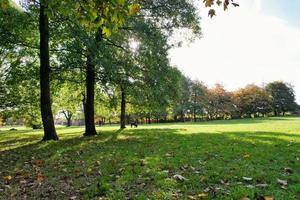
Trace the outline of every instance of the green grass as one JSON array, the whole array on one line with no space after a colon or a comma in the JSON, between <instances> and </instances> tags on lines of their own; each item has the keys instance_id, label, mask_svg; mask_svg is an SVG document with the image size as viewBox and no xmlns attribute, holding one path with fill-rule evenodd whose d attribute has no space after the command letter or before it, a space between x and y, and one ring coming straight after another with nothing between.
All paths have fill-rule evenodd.
<instances>
[{"instance_id":1,"label":"green grass","mask_svg":"<svg viewBox=\"0 0 300 200\"><path fill-rule=\"evenodd\" d=\"M242 120L204 122L200 123L186 123L151 125L140 126L136 129L131 127L121 131L116 127L106 127L98 129L100 135L93 137L82 137L83 127L57 127L60 141L40 142L43 132L22 128L12 132L7 129L0 129L0 199L23 199L26 195L27 199L68 199L72 197L78 199L133 199L200 199L197 195L201 193L208 193L208 199L238 199L247 196L251 199L257 199L261 196L271 196L277 200L292 200L300 198L300 118L277 118ZM289 184L283 188L276 179L286 180ZM181 175L187 179L183 181L175 180L173 175ZM251 177L252 181L245 181L242 177ZM265 188L257 184L267 184Z\"/></svg>"}]
</instances>

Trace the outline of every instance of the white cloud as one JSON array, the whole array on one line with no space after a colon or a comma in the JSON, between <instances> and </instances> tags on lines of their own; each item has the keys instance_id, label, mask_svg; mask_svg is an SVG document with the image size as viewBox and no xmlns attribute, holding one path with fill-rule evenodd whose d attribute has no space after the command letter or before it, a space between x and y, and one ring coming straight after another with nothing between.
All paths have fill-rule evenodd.
<instances>
[{"instance_id":1,"label":"white cloud","mask_svg":"<svg viewBox=\"0 0 300 200\"><path fill-rule=\"evenodd\" d=\"M202 22L203 38L187 46L180 48L171 50L170 55L172 62L185 72L189 76L194 79L199 79L211 85L217 82L223 83L229 90L236 89L250 83L254 83L259 84L276 80L281 80L294 84L298 98L300 103L300 79L299 75L300 59L300 30L290 26L283 20L275 16L264 15L263 9L261 7L260 0L246 0L241 2L241 7L237 8L232 8L224 13L221 9L217 11L217 16L212 19L207 17L207 9L201 8L203 16Z\"/></svg>"}]
</instances>

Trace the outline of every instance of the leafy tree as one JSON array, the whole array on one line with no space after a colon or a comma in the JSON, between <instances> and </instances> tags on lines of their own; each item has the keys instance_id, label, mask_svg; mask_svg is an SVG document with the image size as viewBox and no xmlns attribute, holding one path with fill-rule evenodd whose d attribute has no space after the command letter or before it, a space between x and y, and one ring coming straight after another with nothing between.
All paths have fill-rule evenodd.
<instances>
[{"instance_id":1,"label":"leafy tree","mask_svg":"<svg viewBox=\"0 0 300 200\"><path fill-rule=\"evenodd\" d=\"M80 88L80 85L69 82L65 82L64 84L60 84L60 88L56 93L54 96L53 100L54 110L56 110L60 113L63 114L67 122L68 127L72 125L72 118L76 113L82 102L82 96L83 90L84 89Z\"/></svg>"},{"instance_id":2,"label":"leafy tree","mask_svg":"<svg viewBox=\"0 0 300 200\"><path fill-rule=\"evenodd\" d=\"M37 48L36 41L37 38L33 37L39 32L40 40L39 44L40 66L40 103L41 113L44 129L44 135L43 140L48 140L52 139L57 140L58 138L55 130L53 116L51 108L50 91L50 78L49 43L49 21L47 11L48 13L48 5L46 1L42 1L38 3L31 1L26 2L28 3L26 9L17 8L9 6L11 4L10 1L5 1L1 5L3 9L0 10L5 14L0 16L3 21L8 18L13 19L7 23L2 27L4 27L5 35L8 35L12 38L10 42L23 47L24 46L32 48ZM31 12L31 8L32 4L38 7L39 14ZM37 27L39 28L37 32Z\"/></svg>"},{"instance_id":3,"label":"leafy tree","mask_svg":"<svg viewBox=\"0 0 300 200\"><path fill-rule=\"evenodd\" d=\"M271 83L267 84L266 89L272 97L272 108L275 116L279 115L281 112L284 116L286 112L290 112L295 111L296 107L295 97L295 93L292 86L289 84L285 83L281 81L276 81Z\"/></svg>"},{"instance_id":4,"label":"leafy tree","mask_svg":"<svg viewBox=\"0 0 300 200\"><path fill-rule=\"evenodd\" d=\"M198 120L197 119L197 115L203 115L205 110L205 104L207 103L206 99L208 91L207 87L202 82L198 81L194 81L192 82L191 91L191 107L193 115L194 121Z\"/></svg>"},{"instance_id":5,"label":"leafy tree","mask_svg":"<svg viewBox=\"0 0 300 200\"><path fill-rule=\"evenodd\" d=\"M232 100L231 93L227 92L222 85L218 84L216 84L214 88L208 90L208 94L207 96L208 100L206 105L208 106L206 107L210 118L212 119L214 118L218 118L223 119L229 116L230 116L234 109L233 103Z\"/></svg>"},{"instance_id":6,"label":"leafy tree","mask_svg":"<svg viewBox=\"0 0 300 200\"><path fill-rule=\"evenodd\" d=\"M17 118L21 118L25 119L26 125L35 128L41 128L41 121L39 113L39 105L38 96L39 92L37 88L38 84L38 75L37 66L34 62L30 64L30 57L27 57L27 60L20 60L11 56L10 58L9 65L6 65L5 69L6 73L3 74L3 85L4 91L3 96L0 97L4 102L2 109L3 112L10 113L10 116ZM25 53L24 50L20 50L16 56Z\"/></svg>"},{"instance_id":7,"label":"leafy tree","mask_svg":"<svg viewBox=\"0 0 300 200\"><path fill-rule=\"evenodd\" d=\"M237 109L241 114L242 115L246 115L251 118L252 114L255 116L259 114L263 114L264 115L268 113L272 110L272 101L270 96L268 92L263 88L259 87L255 85L249 85L239 90L235 91L234 95L234 99L235 105Z\"/></svg>"},{"instance_id":8,"label":"leafy tree","mask_svg":"<svg viewBox=\"0 0 300 200\"><path fill-rule=\"evenodd\" d=\"M177 116L180 115L180 119L183 123L185 120L185 116L188 114L190 114L192 105L191 99L192 95L191 90L192 84L192 80L182 74L180 74L180 84L179 89L180 87L180 92L179 96L178 101L174 109L174 111L173 115L175 116L175 120L177 120Z\"/></svg>"}]
</instances>

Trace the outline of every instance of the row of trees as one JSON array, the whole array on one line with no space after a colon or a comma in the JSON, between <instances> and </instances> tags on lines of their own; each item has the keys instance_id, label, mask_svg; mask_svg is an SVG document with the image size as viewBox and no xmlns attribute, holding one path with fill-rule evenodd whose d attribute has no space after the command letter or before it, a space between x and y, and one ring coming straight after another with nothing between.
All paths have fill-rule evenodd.
<instances>
[{"instance_id":1,"label":"row of trees","mask_svg":"<svg viewBox=\"0 0 300 200\"><path fill-rule=\"evenodd\" d=\"M96 87L95 108L96 123L100 125L104 123L120 122L120 127L124 128L130 121L137 120L141 123L180 121L192 121L222 119L247 118L270 115L284 115L288 112L294 112L297 108L295 101L295 94L293 88L290 84L279 81L272 82L263 87L260 87L253 84L232 92L226 91L221 84L217 84L213 87L209 88L203 83L199 81L194 81L183 75L180 71L175 68L170 68L167 75L160 76L160 70L153 76L149 77L154 79L150 87L146 87L148 84L141 86L134 83L127 83L125 88L124 84L115 86L107 85L103 87L97 83ZM56 116L64 117L67 126L71 126L74 119L84 119L84 88L82 84L67 81L62 83L59 82L54 85L53 106L53 110ZM39 104L35 101L34 96L37 97L38 90L34 91L30 84L26 83L21 86L17 84L19 93L14 92L14 96L23 97L22 106L16 106L14 110L6 109L2 114L6 119L13 117L16 119L24 118L26 124L34 128L41 128L41 121L39 115ZM155 84L158 76L162 80L164 84ZM9 86L16 86L14 83Z\"/></svg>"},{"instance_id":2,"label":"row of trees","mask_svg":"<svg viewBox=\"0 0 300 200\"><path fill-rule=\"evenodd\" d=\"M179 102L175 105L174 114L176 121L178 118L183 122L185 119L187 115L189 119L196 121L199 117L207 119L230 119L235 118L263 116L269 114L273 114L276 116L281 114L284 115L288 112L292 112L296 111L297 107L295 100L295 94L293 88L290 84L281 81L277 81L267 84L264 88L253 84L248 85L245 87L232 92L226 91L222 85L216 84L213 88L209 88L199 81L191 81L189 78L183 77L181 97Z\"/></svg>"}]
</instances>

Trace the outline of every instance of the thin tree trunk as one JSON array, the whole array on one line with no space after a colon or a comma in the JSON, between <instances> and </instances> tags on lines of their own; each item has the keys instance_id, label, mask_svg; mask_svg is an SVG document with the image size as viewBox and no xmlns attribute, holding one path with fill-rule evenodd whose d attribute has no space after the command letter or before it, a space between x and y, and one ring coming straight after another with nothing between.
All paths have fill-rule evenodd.
<instances>
[{"instance_id":1,"label":"thin tree trunk","mask_svg":"<svg viewBox=\"0 0 300 200\"><path fill-rule=\"evenodd\" d=\"M124 90L121 86L121 110L120 123L120 127L121 129L126 128L126 115L125 117L126 113L126 95Z\"/></svg>"},{"instance_id":2,"label":"thin tree trunk","mask_svg":"<svg viewBox=\"0 0 300 200\"><path fill-rule=\"evenodd\" d=\"M184 122L185 122L185 118L184 113L185 112L181 111L181 121Z\"/></svg>"},{"instance_id":3,"label":"thin tree trunk","mask_svg":"<svg viewBox=\"0 0 300 200\"><path fill-rule=\"evenodd\" d=\"M67 121L67 127L70 127L72 125L71 120L73 115L70 111L66 110L68 111L62 111Z\"/></svg>"},{"instance_id":4,"label":"thin tree trunk","mask_svg":"<svg viewBox=\"0 0 300 200\"><path fill-rule=\"evenodd\" d=\"M95 122L94 113L95 113L94 108L94 102L95 90L94 92L95 86L95 67L93 63L92 62L92 57L91 52L88 52L87 58L86 69L86 95L84 104L85 124L85 131L84 136L92 136L97 134L95 126Z\"/></svg>"},{"instance_id":5,"label":"thin tree trunk","mask_svg":"<svg viewBox=\"0 0 300 200\"><path fill-rule=\"evenodd\" d=\"M47 5L41 3L40 8L39 24L40 38L40 102L41 114L44 130L44 134L43 141L52 140L59 140L55 129L53 115L51 107L50 84L50 72L49 49L49 21L48 17L46 13Z\"/></svg>"}]
</instances>

